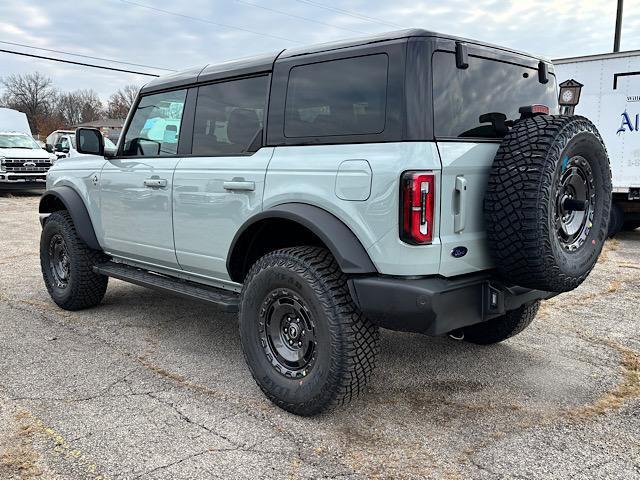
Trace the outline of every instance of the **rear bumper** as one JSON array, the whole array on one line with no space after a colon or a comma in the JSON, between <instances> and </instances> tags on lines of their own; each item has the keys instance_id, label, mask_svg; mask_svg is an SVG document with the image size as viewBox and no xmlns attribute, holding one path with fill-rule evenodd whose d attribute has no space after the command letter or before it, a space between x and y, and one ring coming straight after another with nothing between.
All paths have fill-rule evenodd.
<instances>
[{"instance_id":1,"label":"rear bumper","mask_svg":"<svg viewBox=\"0 0 640 480\"><path fill-rule=\"evenodd\" d=\"M364 314L377 325L394 330L414 332L437 336L442 335L457 329L492 319L534 300L550 298L558 294L514 286L509 286L497 281L487 274L474 275L452 278L436 277L414 278L410 279L384 276L356 277L349 280L349 286L354 300Z\"/></svg>"}]
</instances>

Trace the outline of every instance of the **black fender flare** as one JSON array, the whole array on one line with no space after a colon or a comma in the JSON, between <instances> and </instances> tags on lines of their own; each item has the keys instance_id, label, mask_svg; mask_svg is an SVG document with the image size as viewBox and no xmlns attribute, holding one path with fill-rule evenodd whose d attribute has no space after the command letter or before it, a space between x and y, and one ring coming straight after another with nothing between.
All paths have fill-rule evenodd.
<instances>
[{"instance_id":1,"label":"black fender flare","mask_svg":"<svg viewBox=\"0 0 640 480\"><path fill-rule=\"evenodd\" d=\"M229 248L226 265L228 273L233 280L239 281L238 276L234 274L233 260L235 255L244 255L236 250L239 245L244 244L243 239L244 235L251 235L253 226L268 219L280 219L292 221L306 228L319 238L330 251L343 272L347 274L368 274L377 273L376 268L362 244L350 228L334 215L321 208L313 205L301 203L286 203L272 207L257 214L247 220L237 231Z\"/></svg>"},{"instance_id":2,"label":"black fender flare","mask_svg":"<svg viewBox=\"0 0 640 480\"><path fill-rule=\"evenodd\" d=\"M49 214L60 209L60 202L70 214L79 237L92 249L97 250L101 250L87 209L81 196L72 188L68 186L59 186L45 191L40 200L39 207L39 211L42 219L42 214Z\"/></svg>"}]
</instances>

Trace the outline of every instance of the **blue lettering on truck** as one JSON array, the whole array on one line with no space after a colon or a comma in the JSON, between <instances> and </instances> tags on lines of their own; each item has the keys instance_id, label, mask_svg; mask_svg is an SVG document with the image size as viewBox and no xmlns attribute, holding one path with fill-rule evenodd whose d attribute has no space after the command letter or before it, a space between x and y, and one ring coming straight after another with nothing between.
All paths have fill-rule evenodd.
<instances>
[{"instance_id":1,"label":"blue lettering on truck","mask_svg":"<svg viewBox=\"0 0 640 480\"><path fill-rule=\"evenodd\" d=\"M621 114L622 119L620 128L615 132L619 135L627 131L627 128L629 132L638 131L640 126L640 114L635 114L634 123L626 110Z\"/></svg>"}]
</instances>

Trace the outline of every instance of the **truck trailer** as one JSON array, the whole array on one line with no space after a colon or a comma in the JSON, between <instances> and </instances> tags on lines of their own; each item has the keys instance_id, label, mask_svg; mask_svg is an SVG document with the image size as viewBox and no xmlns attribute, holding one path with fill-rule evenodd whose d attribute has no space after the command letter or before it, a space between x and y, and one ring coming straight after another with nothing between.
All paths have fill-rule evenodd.
<instances>
[{"instance_id":1,"label":"truck trailer","mask_svg":"<svg viewBox=\"0 0 640 480\"><path fill-rule=\"evenodd\" d=\"M614 235L622 230L633 230L640 227L640 50L576 57L553 60L556 76L560 89L560 103L565 113L585 116L594 122L602 136L608 152L611 164L613 187L613 198L609 234Z\"/></svg>"}]
</instances>

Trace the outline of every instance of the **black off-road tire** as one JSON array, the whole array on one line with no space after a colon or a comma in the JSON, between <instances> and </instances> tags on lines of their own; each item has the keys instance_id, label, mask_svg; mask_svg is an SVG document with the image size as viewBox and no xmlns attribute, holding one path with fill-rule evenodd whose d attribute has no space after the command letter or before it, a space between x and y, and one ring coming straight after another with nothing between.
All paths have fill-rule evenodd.
<instances>
[{"instance_id":1,"label":"black off-road tire","mask_svg":"<svg viewBox=\"0 0 640 480\"><path fill-rule=\"evenodd\" d=\"M367 320L354 304L347 285L346 277L329 251L323 248L306 246L283 249L265 255L254 264L245 280L240 298L239 328L244 355L248 366L257 384L268 398L279 407L297 415L310 416L347 403L363 391L374 369L376 355L379 348L379 332L377 327ZM268 325L276 321L271 302L276 298L283 302L290 297L305 307L314 327L312 334L316 342L311 364L303 370L290 371L278 363L276 355L268 356L271 346Z\"/></svg>"},{"instance_id":2,"label":"black off-road tire","mask_svg":"<svg viewBox=\"0 0 640 480\"><path fill-rule=\"evenodd\" d=\"M623 230L628 231L633 231L639 228L640 228L640 222L625 222L625 224L623 226Z\"/></svg>"},{"instance_id":3,"label":"black off-road tire","mask_svg":"<svg viewBox=\"0 0 640 480\"><path fill-rule=\"evenodd\" d=\"M90 249L78 236L70 214L66 211L58 211L53 213L47 218L41 235L40 248L40 257L42 273L46 287L51 297L57 305L66 310L79 310L99 305L107 289L108 277L94 272L93 266L105 260L104 253ZM52 252L54 238L56 243L65 242L68 261L68 277L66 283L58 280L52 268L53 261Z\"/></svg>"},{"instance_id":4,"label":"black off-road tire","mask_svg":"<svg viewBox=\"0 0 640 480\"><path fill-rule=\"evenodd\" d=\"M526 304L515 310L508 312L504 315L479 324L464 328L464 340L471 343L482 345L488 345L501 342L522 332L525 328L529 326L534 319L539 309L540 301L536 301Z\"/></svg>"},{"instance_id":5,"label":"black off-road tire","mask_svg":"<svg viewBox=\"0 0 640 480\"><path fill-rule=\"evenodd\" d=\"M488 245L499 275L508 282L529 288L555 292L569 291L581 284L595 265L607 236L611 202L611 175L606 149L596 128L588 119L578 116L555 116L543 115L517 122L504 139L497 152L490 175L484 205ZM574 243L563 243L559 228L564 222L558 220L559 204L566 205L561 199L567 190L561 183L569 174L586 171L580 177L586 179L584 190L588 199L582 218L591 220L581 223L580 233Z\"/></svg>"},{"instance_id":6,"label":"black off-road tire","mask_svg":"<svg viewBox=\"0 0 640 480\"><path fill-rule=\"evenodd\" d=\"M613 203L611 207L610 216L610 220L608 230L608 237L613 237L625 228L624 213L621 207L617 203Z\"/></svg>"}]
</instances>

